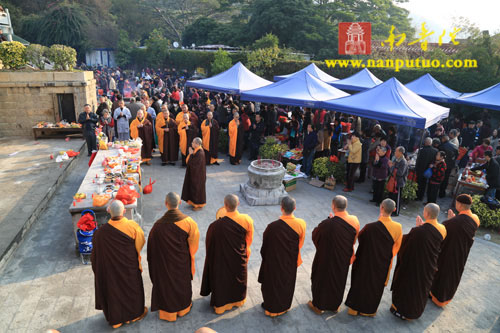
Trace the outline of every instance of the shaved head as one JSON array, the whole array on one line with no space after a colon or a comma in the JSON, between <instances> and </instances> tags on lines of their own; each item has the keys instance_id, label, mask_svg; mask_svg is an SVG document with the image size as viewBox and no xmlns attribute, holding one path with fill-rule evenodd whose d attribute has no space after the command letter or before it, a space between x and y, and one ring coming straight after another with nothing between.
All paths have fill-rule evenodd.
<instances>
[{"instance_id":1,"label":"shaved head","mask_svg":"<svg viewBox=\"0 0 500 333\"><path fill-rule=\"evenodd\" d=\"M394 211L396 207L396 203L391 199L387 199L383 200L380 206L384 213L388 215L392 214Z\"/></svg>"},{"instance_id":2,"label":"shaved head","mask_svg":"<svg viewBox=\"0 0 500 333\"><path fill-rule=\"evenodd\" d=\"M347 207L347 198L341 195L336 195L338 196L335 196L332 202L332 204L335 208L336 210L340 211L344 211Z\"/></svg>"},{"instance_id":3,"label":"shaved head","mask_svg":"<svg viewBox=\"0 0 500 333\"><path fill-rule=\"evenodd\" d=\"M114 200L111 204L108 209L110 214L112 218L115 217L123 216L123 213L125 209L124 204L119 200Z\"/></svg>"},{"instance_id":4,"label":"shaved head","mask_svg":"<svg viewBox=\"0 0 500 333\"><path fill-rule=\"evenodd\" d=\"M180 202L180 198L178 194L174 192L169 192L166 196L165 202L168 208L170 209L174 209L178 208Z\"/></svg>"},{"instance_id":5,"label":"shaved head","mask_svg":"<svg viewBox=\"0 0 500 333\"><path fill-rule=\"evenodd\" d=\"M227 211L230 212L234 212L239 204L239 200L237 196L232 194L228 195L224 198L224 205Z\"/></svg>"},{"instance_id":6,"label":"shaved head","mask_svg":"<svg viewBox=\"0 0 500 333\"><path fill-rule=\"evenodd\" d=\"M286 197L284 197L281 201L281 207L284 213L288 215L292 214L296 207L296 200L289 196Z\"/></svg>"},{"instance_id":7,"label":"shaved head","mask_svg":"<svg viewBox=\"0 0 500 333\"><path fill-rule=\"evenodd\" d=\"M429 219L437 219L438 216L440 212L440 208L437 204L433 203L428 203L424 208L424 213L427 212L427 215Z\"/></svg>"}]
</instances>

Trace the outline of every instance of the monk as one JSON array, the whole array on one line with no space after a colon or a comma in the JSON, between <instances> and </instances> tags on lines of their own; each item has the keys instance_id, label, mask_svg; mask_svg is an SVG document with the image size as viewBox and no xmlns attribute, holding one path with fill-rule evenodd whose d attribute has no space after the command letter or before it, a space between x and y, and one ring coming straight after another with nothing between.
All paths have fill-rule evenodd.
<instances>
[{"instance_id":1,"label":"monk","mask_svg":"<svg viewBox=\"0 0 500 333\"><path fill-rule=\"evenodd\" d=\"M338 312L342 303L349 267L354 262L354 246L360 227L359 222L357 217L347 212L348 201L344 196L338 195L333 198L332 205L332 212L327 219L323 221L313 230L312 237L313 242L316 248L316 253L313 261L311 278L312 282L312 300L308 302L308 306L317 314L321 314L325 311Z\"/></svg>"},{"instance_id":2,"label":"monk","mask_svg":"<svg viewBox=\"0 0 500 333\"><path fill-rule=\"evenodd\" d=\"M179 137L179 148L181 152L182 160L182 166L186 166L186 159L188 152L188 148L191 147L191 144L194 138L197 137L198 132L197 128L192 125L189 119L189 115L185 114L183 117L183 122L180 123L177 128Z\"/></svg>"},{"instance_id":3,"label":"monk","mask_svg":"<svg viewBox=\"0 0 500 333\"><path fill-rule=\"evenodd\" d=\"M473 245L475 233L480 225L480 221L477 215L471 212L472 198L469 194L462 194L456 197L455 206L459 215L455 215L452 210L448 210L448 220L442 223L445 226L447 235L441 246L441 251L438 261L438 270L434 278L431 290L432 301L439 307L443 307L451 301L459 285L469 253L470 249Z\"/></svg>"},{"instance_id":4,"label":"monk","mask_svg":"<svg viewBox=\"0 0 500 333\"><path fill-rule=\"evenodd\" d=\"M191 282L195 273L195 257L199 244L199 231L196 222L190 217L184 214L178 209L180 198L178 194L171 192L167 194L165 202L168 211L154 224L149 234L147 250L150 277L153 285L151 311L159 311L159 319L169 321L176 321L177 317L182 317L189 313L192 307L192 286Z\"/></svg>"},{"instance_id":5,"label":"monk","mask_svg":"<svg viewBox=\"0 0 500 333\"><path fill-rule=\"evenodd\" d=\"M156 131L158 139L158 144L161 155L162 165L174 165L178 158L179 143L179 137L176 123L174 119L170 117L170 112L169 112L167 104L163 104L161 110L156 119Z\"/></svg>"},{"instance_id":6,"label":"monk","mask_svg":"<svg viewBox=\"0 0 500 333\"><path fill-rule=\"evenodd\" d=\"M213 117L213 113L208 111L206 120L202 122L201 128L203 141L203 147L205 151L206 164L209 165L214 164L219 165L217 158L219 134L219 126L217 121Z\"/></svg>"},{"instance_id":7,"label":"monk","mask_svg":"<svg viewBox=\"0 0 500 333\"><path fill-rule=\"evenodd\" d=\"M241 159L243 151L244 141L244 130L242 122L240 122L239 115L236 111L233 116L233 120L230 121L228 126L229 140L229 147L230 163L233 165L237 165L241 163Z\"/></svg>"},{"instance_id":8,"label":"monk","mask_svg":"<svg viewBox=\"0 0 500 333\"><path fill-rule=\"evenodd\" d=\"M416 227L412 228L409 233L403 236L401 248L399 252L391 289L392 291L392 304L390 310L394 315L401 319L406 320L418 319L424 311L436 271L442 242L446 237L446 228L442 225L438 223L437 219L440 210L439 206L433 203L429 203L424 208L423 216L424 214L425 223L419 215L416 219Z\"/></svg>"},{"instance_id":9,"label":"monk","mask_svg":"<svg viewBox=\"0 0 500 333\"><path fill-rule=\"evenodd\" d=\"M402 225L391 220L391 214L396 210L396 205L394 201L390 199L384 199L380 206L380 215L377 222L367 224L360 232L358 238L359 245L356 252L355 260L352 266L351 279L351 286L345 303L349 308L348 313L351 315L359 315L373 317L376 313L381 300L384 289L388 282L392 264L392 259L398 252L401 245L402 237Z\"/></svg>"},{"instance_id":10,"label":"monk","mask_svg":"<svg viewBox=\"0 0 500 333\"><path fill-rule=\"evenodd\" d=\"M198 124L199 120L197 115L193 112L189 110L187 105L182 102L180 104L181 108L181 112L178 113L175 119L175 120L178 126L183 120L184 119L184 115L188 115L188 118L192 125L196 128L198 128Z\"/></svg>"},{"instance_id":11,"label":"monk","mask_svg":"<svg viewBox=\"0 0 500 333\"><path fill-rule=\"evenodd\" d=\"M142 107L137 113L137 117L132 122L130 126L130 132L133 139L140 137L142 141L141 154L141 158L147 165L151 165L152 153L154 139L153 134L153 125L151 121L146 118Z\"/></svg>"},{"instance_id":12,"label":"monk","mask_svg":"<svg viewBox=\"0 0 500 333\"><path fill-rule=\"evenodd\" d=\"M282 214L278 220L269 224L265 230L263 236L263 241L261 251L262 261L259 273L258 282L261 283L261 289L264 301L262 305L267 316L274 317L279 316L287 312L291 306L295 287L297 268L301 265L302 261L300 251L304 243L306 227L306 222L302 219L296 218L293 214L296 207L296 203L294 199L288 196L283 198L281 202L281 210Z\"/></svg>"},{"instance_id":13,"label":"monk","mask_svg":"<svg viewBox=\"0 0 500 333\"><path fill-rule=\"evenodd\" d=\"M237 209L239 202L238 197L234 195L227 195L224 199L225 214L209 225L206 236L206 255L200 295L205 296L211 295L210 305L214 308L216 314L221 314L235 307L240 307L245 303L247 287L247 265L251 252L250 247L253 240L254 227L252 218L245 214L240 214Z\"/></svg>"},{"instance_id":14,"label":"monk","mask_svg":"<svg viewBox=\"0 0 500 333\"><path fill-rule=\"evenodd\" d=\"M140 253L145 243L144 232L137 223L124 217L125 207L121 201L116 200L112 202L108 209L112 219L95 231L93 238L93 247L91 255L91 261L95 279L95 288L96 310L103 310L105 318L113 328L121 327L124 323L137 322L146 316L148 310L145 306L144 288L141 274L142 270Z\"/></svg>"},{"instance_id":15,"label":"monk","mask_svg":"<svg viewBox=\"0 0 500 333\"><path fill-rule=\"evenodd\" d=\"M203 141L198 137L193 140L192 145L189 149L189 154L186 159L187 167L182 192L182 199L192 206L194 211L203 208L206 204L206 190L205 186L206 182L206 168L204 152L201 146Z\"/></svg>"}]
</instances>

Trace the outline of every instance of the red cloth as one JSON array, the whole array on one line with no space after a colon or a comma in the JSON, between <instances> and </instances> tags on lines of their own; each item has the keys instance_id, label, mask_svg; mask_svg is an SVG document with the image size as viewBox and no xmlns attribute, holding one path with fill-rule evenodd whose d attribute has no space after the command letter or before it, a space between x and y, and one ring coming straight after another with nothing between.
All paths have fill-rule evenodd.
<instances>
[{"instance_id":1,"label":"red cloth","mask_svg":"<svg viewBox=\"0 0 500 333\"><path fill-rule=\"evenodd\" d=\"M137 193L133 188L132 190L130 186L123 186L119 188L119 189L116 196L116 200L121 200L124 205L128 205L133 203L137 200L135 199L141 196Z\"/></svg>"},{"instance_id":2,"label":"red cloth","mask_svg":"<svg viewBox=\"0 0 500 333\"><path fill-rule=\"evenodd\" d=\"M244 131L248 131L251 125L251 121L247 114L246 113L242 113L241 118L242 123L244 128Z\"/></svg>"},{"instance_id":3,"label":"red cloth","mask_svg":"<svg viewBox=\"0 0 500 333\"><path fill-rule=\"evenodd\" d=\"M352 124L348 122L341 122L342 129L342 133L349 133L351 129L351 126Z\"/></svg>"},{"instance_id":4,"label":"red cloth","mask_svg":"<svg viewBox=\"0 0 500 333\"><path fill-rule=\"evenodd\" d=\"M77 224L77 228L83 231L87 232L95 229L96 227L96 223L92 214L88 213L86 213L80 218Z\"/></svg>"}]
</instances>

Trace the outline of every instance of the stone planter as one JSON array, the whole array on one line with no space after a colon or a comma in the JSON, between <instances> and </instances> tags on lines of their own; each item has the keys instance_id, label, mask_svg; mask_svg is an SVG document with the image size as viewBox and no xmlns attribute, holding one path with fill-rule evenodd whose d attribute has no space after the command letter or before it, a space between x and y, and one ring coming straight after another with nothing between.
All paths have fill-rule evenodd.
<instances>
[{"instance_id":1,"label":"stone planter","mask_svg":"<svg viewBox=\"0 0 500 333\"><path fill-rule=\"evenodd\" d=\"M248 168L249 181L245 184L240 184L240 190L248 203L253 206L256 205L279 205L283 197L287 196L287 194L282 183L285 173L285 169L281 162L273 160L254 160Z\"/></svg>"}]
</instances>

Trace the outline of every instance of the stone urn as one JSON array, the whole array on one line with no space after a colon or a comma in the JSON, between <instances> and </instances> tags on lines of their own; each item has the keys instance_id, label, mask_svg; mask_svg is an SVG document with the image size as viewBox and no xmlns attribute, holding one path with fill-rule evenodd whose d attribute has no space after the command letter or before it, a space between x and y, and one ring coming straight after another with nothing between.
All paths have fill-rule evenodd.
<instances>
[{"instance_id":1,"label":"stone urn","mask_svg":"<svg viewBox=\"0 0 500 333\"><path fill-rule=\"evenodd\" d=\"M249 179L247 183L240 185L240 191L248 203L253 206L258 205L279 205L283 197L287 196L287 194L282 183L285 173L285 169L282 163L276 160L264 159L262 160L256 160L251 163L248 168L248 173Z\"/></svg>"}]
</instances>

